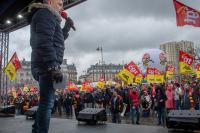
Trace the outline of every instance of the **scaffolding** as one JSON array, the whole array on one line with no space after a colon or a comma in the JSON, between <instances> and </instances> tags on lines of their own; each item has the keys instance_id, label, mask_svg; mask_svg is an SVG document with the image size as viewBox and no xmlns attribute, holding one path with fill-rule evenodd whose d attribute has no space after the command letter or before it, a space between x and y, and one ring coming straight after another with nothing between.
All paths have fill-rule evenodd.
<instances>
[{"instance_id":1,"label":"scaffolding","mask_svg":"<svg viewBox=\"0 0 200 133\"><path fill-rule=\"evenodd\" d=\"M0 82L1 80L0 85L0 106L5 105L3 106L7 105L7 98L8 94L7 96L8 91L7 87L8 79L4 72L3 71L6 66L8 62L8 58L9 42L9 33L7 32L0 32Z\"/></svg>"}]
</instances>

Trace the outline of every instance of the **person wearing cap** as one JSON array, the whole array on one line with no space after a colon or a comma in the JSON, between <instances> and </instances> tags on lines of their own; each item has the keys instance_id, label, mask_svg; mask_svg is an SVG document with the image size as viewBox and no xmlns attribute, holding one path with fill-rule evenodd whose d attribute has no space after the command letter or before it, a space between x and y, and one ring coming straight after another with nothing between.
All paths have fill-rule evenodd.
<instances>
[{"instance_id":1,"label":"person wearing cap","mask_svg":"<svg viewBox=\"0 0 200 133\"><path fill-rule=\"evenodd\" d=\"M64 51L65 47L64 42L67 38L69 34L68 33L73 26L73 20L67 18L63 29L60 25L62 20L60 13L63 11L63 0L35 0L41 3L33 3L30 5L28 10L29 12L28 22L30 23L30 44L32 49L31 58L31 71L34 79L38 81L40 90L40 98L39 105L36 117L35 123L33 127L32 133L48 133L50 121L51 114L54 102L55 97L54 95L55 89L53 86L53 82L61 82L63 77L61 70L61 65L63 61Z\"/></svg>"},{"instance_id":2,"label":"person wearing cap","mask_svg":"<svg viewBox=\"0 0 200 133\"><path fill-rule=\"evenodd\" d=\"M140 115L139 106L139 96L137 88L137 84L132 84L134 85L130 85L130 90L129 95L131 107L130 108L131 116L132 124L133 124L135 123L134 118L136 114L136 124L139 124Z\"/></svg>"}]
</instances>

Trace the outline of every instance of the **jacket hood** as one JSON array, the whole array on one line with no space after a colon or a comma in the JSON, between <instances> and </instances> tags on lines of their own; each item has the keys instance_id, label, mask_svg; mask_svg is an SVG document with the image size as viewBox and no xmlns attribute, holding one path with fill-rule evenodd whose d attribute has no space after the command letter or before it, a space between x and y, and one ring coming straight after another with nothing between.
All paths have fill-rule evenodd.
<instances>
[{"instance_id":1,"label":"jacket hood","mask_svg":"<svg viewBox=\"0 0 200 133\"><path fill-rule=\"evenodd\" d=\"M28 12L32 14L31 16L31 18L34 13L32 13L36 11L35 10L39 9L44 8L48 9L57 19L60 23L62 20L61 15L57 12L51 7L47 4L41 3L34 3L30 5L28 9Z\"/></svg>"}]
</instances>

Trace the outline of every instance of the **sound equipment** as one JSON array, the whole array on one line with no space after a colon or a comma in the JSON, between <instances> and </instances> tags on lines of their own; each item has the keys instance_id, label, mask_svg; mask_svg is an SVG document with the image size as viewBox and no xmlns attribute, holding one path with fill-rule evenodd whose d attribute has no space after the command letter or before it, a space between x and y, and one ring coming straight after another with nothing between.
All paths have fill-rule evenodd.
<instances>
[{"instance_id":1,"label":"sound equipment","mask_svg":"<svg viewBox=\"0 0 200 133\"><path fill-rule=\"evenodd\" d=\"M8 115L12 116L10 115L14 116L15 114L15 106L13 105L7 105L5 106L1 106L0 109L0 114L1 112L2 116Z\"/></svg>"},{"instance_id":2,"label":"sound equipment","mask_svg":"<svg viewBox=\"0 0 200 133\"><path fill-rule=\"evenodd\" d=\"M24 114L25 116L26 114L26 119L35 119L37 110L38 108L38 106L35 106L27 110Z\"/></svg>"},{"instance_id":3,"label":"sound equipment","mask_svg":"<svg viewBox=\"0 0 200 133\"><path fill-rule=\"evenodd\" d=\"M87 108L79 112L77 118L75 118L79 121L82 121L87 123L90 124L95 124L99 121L102 122L107 121L107 117L106 112L104 108Z\"/></svg>"},{"instance_id":4,"label":"sound equipment","mask_svg":"<svg viewBox=\"0 0 200 133\"><path fill-rule=\"evenodd\" d=\"M169 128L179 129L194 130L199 130L200 128L200 110L171 110L168 114L166 118L166 126Z\"/></svg>"}]
</instances>

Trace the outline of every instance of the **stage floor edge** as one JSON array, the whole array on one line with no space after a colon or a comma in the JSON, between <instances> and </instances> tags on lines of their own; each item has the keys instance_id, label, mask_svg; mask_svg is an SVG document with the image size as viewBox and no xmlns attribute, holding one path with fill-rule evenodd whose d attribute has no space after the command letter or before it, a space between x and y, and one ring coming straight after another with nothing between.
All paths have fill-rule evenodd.
<instances>
[{"instance_id":1,"label":"stage floor edge","mask_svg":"<svg viewBox=\"0 0 200 133\"><path fill-rule=\"evenodd\" d=\"M82 123L78 123L78 121L74 120L66 119L52 118L51 121L49 132L50 133L167 133L168 131L168 129L160 126L150 126L140 125L122 124L114 124L110 123L94 125L87 125L81 122ZM31 133L31 127L33 123L33 120L26 120L25 116L16 116L18 117L10 118L0 118L0 133Z\"/></svg>"}]
</instances>

